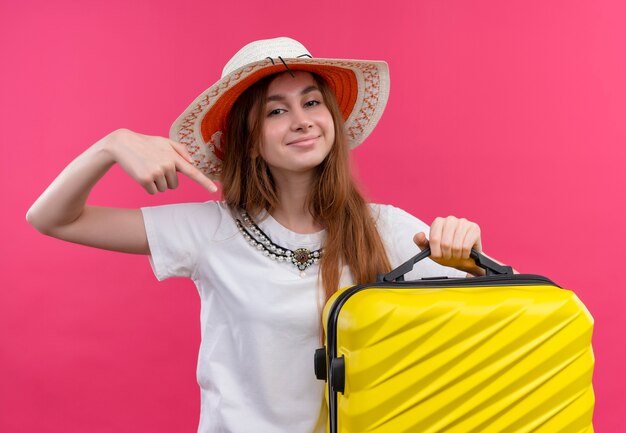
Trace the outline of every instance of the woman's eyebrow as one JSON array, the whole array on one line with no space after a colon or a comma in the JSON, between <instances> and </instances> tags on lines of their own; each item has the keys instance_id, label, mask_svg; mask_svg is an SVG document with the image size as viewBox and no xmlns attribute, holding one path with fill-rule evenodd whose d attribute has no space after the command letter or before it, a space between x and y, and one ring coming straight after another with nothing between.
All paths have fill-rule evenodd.
<instances>
[{"instance_id":1,"label":"woman's eyebrow","mask_svg":"<svg viewBox=\"0 0 626 433\"><path fill-rule=\"evenodd\" d=\"M266 98L266 102L275 101L283 101L287 98L285 96L280 94L275 94L277 95L271 95ZM300 93L301 96L311 92L314 91L319 91L318 87L314 85L312 85L303 89Z\"/></svg>"}]
</instances>

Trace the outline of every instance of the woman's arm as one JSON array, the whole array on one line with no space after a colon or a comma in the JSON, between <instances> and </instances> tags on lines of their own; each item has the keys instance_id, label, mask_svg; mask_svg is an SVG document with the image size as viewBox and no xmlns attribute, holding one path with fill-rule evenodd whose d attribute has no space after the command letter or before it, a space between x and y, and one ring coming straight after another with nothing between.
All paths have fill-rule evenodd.
<instances>
[{"instance_id":1,"label":"woman's arm","mask_svg":"<svg viewBox=\"0 0 626 433\"><path fill-rule=\"evenodd\" d=\"M93 145L68 165L28 210L26 220L43 234L72 242L104 249L131 253L150 254L142 216L140 209L129 209L86 206L86 200L92 188L115 163L119 163L122 168L150 194L176 188L178 184L177 171L185 174L211 191L217 190L215 185L191 164L191 159L182 145L160 137L145 136L123 128L108 135Z\"/></svg>"}]
</instances>

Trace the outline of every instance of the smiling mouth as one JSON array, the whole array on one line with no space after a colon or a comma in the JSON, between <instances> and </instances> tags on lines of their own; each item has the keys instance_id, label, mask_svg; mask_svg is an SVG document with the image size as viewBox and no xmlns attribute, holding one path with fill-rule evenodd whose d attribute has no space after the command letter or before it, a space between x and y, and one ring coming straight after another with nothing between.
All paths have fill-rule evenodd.
<instances>
[{"instance_id":1,"label":"smiling mouth","mask_svg":"<svg viewBox=\"0 0 626 433\"><path fill-rule=\"evenodd\" d=\"M289 145L294 145L301 144L299 145L311 144L321 136L309 136L307 137L303 137L293 141L292 141L286 144Z\"/></svg>"}]
</instances>

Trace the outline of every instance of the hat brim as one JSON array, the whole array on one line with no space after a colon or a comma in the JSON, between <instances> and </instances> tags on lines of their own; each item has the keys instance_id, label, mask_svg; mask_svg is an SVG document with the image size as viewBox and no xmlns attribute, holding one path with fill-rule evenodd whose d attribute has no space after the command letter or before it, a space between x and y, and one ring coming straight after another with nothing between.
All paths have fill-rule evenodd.
<instances>
[{"instance_id":1,"label":"hat brim","mask_svg":"<svg viewBox=\"0 0 626 433\"><path fill-rule=\"evenodd\" d=\"M221 171L221 163L224 157L221 137L225 127L228 114L238 97L252 85L263 78L287 70L281 62L268 59L248 64L225 76L196 98L192 104L179 116L170 129L170 138L185 145L192 157L197 168L210 178L218 181ZM334 93L345 122L345 131L348 144L352 149L362 143L371 132L384 111L389 93L389 79L388 68L386 62L357 60L292 58L284 60L291 70L302 70L318 74L327 82Z\"/></svg>"}]
</instances>

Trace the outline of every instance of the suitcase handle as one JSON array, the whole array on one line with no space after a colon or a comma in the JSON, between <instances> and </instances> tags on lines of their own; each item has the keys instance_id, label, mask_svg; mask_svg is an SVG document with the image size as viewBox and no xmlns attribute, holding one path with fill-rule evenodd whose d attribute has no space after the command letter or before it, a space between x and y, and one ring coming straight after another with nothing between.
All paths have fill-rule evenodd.
<instances>
[{"instance_id":1,"label":"suitcase handle","mask_svg":"<svg viewBox=\"0 0 626 433\"><path fill-rule=\"evenodd\" d=\"M430 248L428 247L419 253L387 274L379 275L378 281L383 282L404 281L404 275L413 269L414 264L430 256ZM474 249L470 250L470 256L476 263L480 267L486 270L486 275L499 275L503 274L508 275L513 275L513 270L511 266L507 266L501 265L488 258Z\"/></svg>"}]
</instances>

